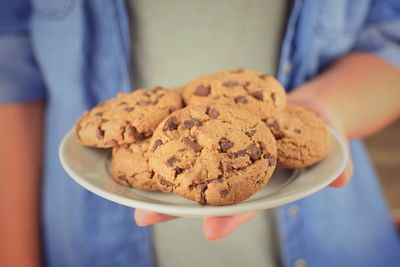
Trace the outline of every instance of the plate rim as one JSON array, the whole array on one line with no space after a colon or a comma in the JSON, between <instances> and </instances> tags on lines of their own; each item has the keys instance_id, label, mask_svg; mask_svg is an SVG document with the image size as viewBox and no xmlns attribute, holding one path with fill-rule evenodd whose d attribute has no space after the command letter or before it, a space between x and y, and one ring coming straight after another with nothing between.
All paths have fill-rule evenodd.
<instances>
[{"instance_id":1,"label":"plate rim","mask_svg":"<svg viewBox=\"0 0 400 267\"><path fill-rule=\"evenodd\" d=\"M87 190L105 199L132 208L137 208L155 212L178 216L197 218L207 216L228 216L252 211L256 211L274 208L296 201L313 194L324 188L332 182L344 169L347 163L349 157L345 143L342 137L332 127L328 126L328 130L331 136L338 142L342 156L340 162L339 167L321 182L305 190L301 190L292 194L286 196L282 196L278 199L271 201L248 202L243 202L232 205L222 206L200 206L196 207L174 206L162 203L150 203L128 198L108 191L102 188L95 186L84 179L80 178L80 175L70 168L64 156L63 152L69 137L74 134L73 129L69 130L63 137L58 150L59 159L64 170L74 181ZM305 169L297 169L301 172Z\"/></svg>"}]
</instances>

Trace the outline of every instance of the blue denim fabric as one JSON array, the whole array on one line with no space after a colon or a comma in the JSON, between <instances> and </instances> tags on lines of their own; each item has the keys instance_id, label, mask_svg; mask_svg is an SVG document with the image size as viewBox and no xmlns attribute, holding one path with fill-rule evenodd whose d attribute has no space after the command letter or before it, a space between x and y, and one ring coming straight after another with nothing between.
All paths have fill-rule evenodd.
<instances>
[{"instance_id":1,"label":"blue denim fabric","mask_svg":"<svg viewBox=\"0 0 400 267\"><path fill-rule=\"evenodd\" d=\"M130 46L127 16L124 1L70 0L34 0L32 5L26 0L0 2L0 103L45 100L47 105L46 116L46 140L44 164L42 212L44 253L46 266L154 266L150 230L137 227L133 222L131 209L104 200L83 189L69 178L62 169L57 156L59 142L83 111L101 101L114 96L117 91L129 91L134 83L129 78ZM400 246L373 170L361 141L353 141L351 147L355 168L354 178L345 189L325 189L309 197L278 209L278 217L281 240L282 264L288 267L305 260L311 266L400 266ZM373 53L400 67L400 1L296 0L293 5L282 48L278 77L288 90L292 89L316 75L338 58L352 51L364 51Z\"/></svg>"}]
</instances>

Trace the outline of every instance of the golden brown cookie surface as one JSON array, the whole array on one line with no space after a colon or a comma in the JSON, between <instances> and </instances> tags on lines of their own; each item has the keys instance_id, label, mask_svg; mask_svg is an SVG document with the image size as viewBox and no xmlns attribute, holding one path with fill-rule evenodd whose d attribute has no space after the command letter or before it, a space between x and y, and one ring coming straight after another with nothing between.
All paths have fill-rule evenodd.
<instances>
[{"instance_id":1,"label":"golden brown cookie surface","mask_svg":"<svg viewBox=\"0 0 400 267\"><path fill-rule=\"evenodd\" d=\"M283 167L292 169L297 168L302 168L310 166L322 160L327 154L329 150L329 139L330 137L324 122L312 112L302 107L293 105L287 105L283 112L278 114L273 118L265 120L266 125L272 132L277 142L278 156L278 165Z\"/></svg>"},{"instance_id":2,"label":"golden brown cookie surface","mask_svg":"<svg viewBox=\"0 0 400 267\"><path fill-rule=\"evenodd\" d=\"M139 89L131 93L121 93L115 98L104 102L96 106L89 112L85 112L76 124L75 129L79 140L81 144L89 146L106 148L118 145L134 143L151 136L153 132L160 122L172 112L182 107L182 101L180 95L175 92L160 88L156 88L151 90Z\"/></svg>"},{"instance_id":3,"label":"golden brown cookie surface","mask_svg":"<svg viewBox=\"0 0 400 267\"><path fill-rule=\"evenodd\" d=\"M246 109L264 119L268 118L275 114L283 109L286 103L286 95L284 89L274 77L257 72L243 69L219 72L207 75L196 79L186 85L183 92L183 98L187 105L199 105L211 103L220 103L236 105Z\"/></svg>"},{"instance_id":4,"label":"golden brown cookie surface","mask_svg":"<svg viewBox=\"0 0 400 267\"><path fill-rule=\"evenodd\" d=\"M119 183L126 186L153 191L158 189L157 184L154 178L154 172L150 168L148 162L148 150L150 139L145 140L140 142L127 145L117 146L112 149L112 168L113 178Z\"/></svg>"},{"instance_id":5,"label":"golden brown cookie surface","mask_svg":"<svg viewBox=\"0 0 400 267\"><path fill-rule=\"evenodd\" d=\"M269 130L261 120L246 110L234 106L222 105L211 105L207 106L190 106L173 113L160 124L153 135L149 150L149 160L151 168L158 174L157 181L161 191L172 192L198 202L202 205L227 205L237 203L249 197L266 185L276 166L276 144L274 138Z\"/></svg>"}]
</instances>

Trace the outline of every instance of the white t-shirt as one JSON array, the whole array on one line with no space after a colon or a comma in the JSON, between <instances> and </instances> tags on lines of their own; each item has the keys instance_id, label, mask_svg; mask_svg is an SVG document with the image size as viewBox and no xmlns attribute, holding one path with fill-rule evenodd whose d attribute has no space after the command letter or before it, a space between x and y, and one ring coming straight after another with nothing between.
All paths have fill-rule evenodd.
<instances>
[{"instance_id":1,"label":"white t-shirt","mask_svg":"<svg viewBox=\"0 0 400 267\"><path fill-rule=\"evenodd\" d=\"M220 0L216 1L206 0L171 0L167 1L145 0L127 0L131 28L132 50L132 78L136 87L151 87L161 85L167 87L174 87L183 85L195 77L215 71L243 67L271 74L276 74L280 51L280 46L286 22L289 1L257 0ZM179 219L153 226L154 249L157 263L159 267L200 266L280 266L279 239L274 214L274 210L259 212L255 218L241 226L232 234L222 240L210 242L205 240L202 233L201 220L191 219Z\"/></svg>"}]
</instances>

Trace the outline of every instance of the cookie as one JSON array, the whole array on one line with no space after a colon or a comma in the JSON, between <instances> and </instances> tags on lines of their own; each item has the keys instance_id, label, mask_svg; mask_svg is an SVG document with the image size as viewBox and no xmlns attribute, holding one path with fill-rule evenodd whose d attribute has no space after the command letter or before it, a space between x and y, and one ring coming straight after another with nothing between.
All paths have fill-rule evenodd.
<instances>
[{"instance_id":1,"label":"cookie","mask_svg":"<svg viewBox=\"0 0 400 267\"><path fill-rule=\"evenodd\" d=\"M171 192L195 201L202 205L227 205L237 203L246 199L266 185L276 166L276 144L273 136L270 131L260 119L244 109L234 106L213 104L206 106L189 106L173 113L160 123L152 138L149 150L149 162L152 169L158 174L156 178L159 187L162 191Z\"/></svg>"},{"instance_id":2,"label":"cookie","mask_svg":"<svg viewBox=\"0 0 400 267\"><path fill-rule=\"evenodd\" d=\"M77 136L81 144L89 146L105 148L111 147L117 145L128 144L138 142L146 138L151 136L153 132L160 122L172 112L182 107L182 99L178 93L158 87L151 90L139 89L131 93L119 93L116 98L104 102L96 106L89 112L85 112L76 124L75 128Z\"/></svg>"},{"instance_id":3,"label":"cookie","mask_svg":"<svg viewBox=\"0 0 400 267\"><path fill-rule=\"evenodd\" d=\"M302 107L293 105L287 105L283 112L279 113L273 118L265 120L266 125L272 132L277 142L278 156L278 164L279 166L291 169L308 167L322 160L327 154L329 150L329 141L330 136L323 121L312 112Z\"/></svg>"},{"instance_id":4,"label":"cookie","mask_svg":"<svg viewBox=\"0 0 400 267\"><path fill-rule=\"evenodd\" d=\"M169 90L177 94L181 97L182 97L183 89L182 87L175 87L177 88L173 88Z\"/></svg>"},{"instance_id":5,"label":"cookie","mask_svg":"<svg viewBox=\"0 0 400 267\"><path fill-rule=\"evenodd\" d=\"M183 99L187 105L199 105L211 103L220 103L236 105L246 109L264 119L269 118L283 109L286 103L286 95L284 89L274 77L250 70L238 69L238 70L219 72L207 75L194 80L186 85L183 92Z\"/></svg>"},{"instance_id":6,"label":"cookie","mask_svg":"<svg viewBox=\"0 0 400 267\"><path fill-rule=\"evenodd\" d=\"M149 138L140 142L127 145L115 146L112 150L112 172L114 180L125 186L152 191L158 190L157 184L154 178L154 172L150 168L148 162L148 149L150 142Z\"/></svg>"}]
</instances>

